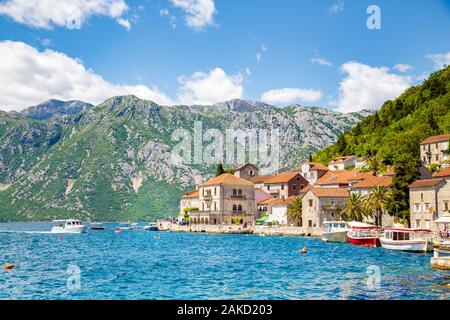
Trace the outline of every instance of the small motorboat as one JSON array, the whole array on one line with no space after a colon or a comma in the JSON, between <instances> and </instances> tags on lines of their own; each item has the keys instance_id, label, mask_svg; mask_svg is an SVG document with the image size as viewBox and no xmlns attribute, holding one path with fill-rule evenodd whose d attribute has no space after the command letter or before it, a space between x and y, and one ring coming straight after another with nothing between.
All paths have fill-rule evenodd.
<instances>
[{"instance_id":1,"label":"small motorboat","mask_svg":"<svg viewBox=\"0 0 450 320\"><path fill-rule=\"evenodd\" d=\"M347 224L347 222L343 221L326 221L323 223L325 229L322 236L322 240L326 242L343 242L343 243L347 242L347 234L350 230Z\"/></svg>"},{"instance_id":2,"label":"small motorboat","mask_svg":"<svg viewBox=\"0 0 450 320\"><path fill-rule=\"evenodd\" d=\"M97 231L102 231L106 229L102 224L103 223L91 223L90 230Z\"/></svg>"},{"instance_id":3,"label":"small motorboat","mask_svg":"<svg viewBox=\"0 0 450 320\"><path fill-rule=\"evenodd\" d=\"M58 234L77 234L82 233L84 232L86 228L82 223L80 220L70 219L66 219L68 220L54 220L53 223L54 225L51 230L51 233Z\"/></svg>"},{"instance_id":4,"label":"small motorboat","mask_svg":"<svg viewBox=\"0 0 450 320\"><path fill-rule=\"evenodd\" d=\"M384 232L384 236L380 239L381 245L384 249L401 251L416 252L431 252L433 249L433 243L431 237L432 231L427 229L394 228L385 228Z\"/></svg>"},{"instance_id":5,"label":"small motorboat","mask_svg":"<svg viewBox=\"0 0 450 320\"><path fill-rule=\"evenodd\" d=\"M353 221L348 223L350 230L347 234L347 242L351 244L356 245L371 247L380 247L380 227L360 222Z\"/></svg>"},{"instance_id":6,"label":"small motorboat","mask_svg":"<svg viewBox=\"0 0 450 320\"><path fill-rule=\"evenodd\" d=\"M148 226L144 226L142 229L147 231L151 231L156 232L154 231L159 231L159 228L158 228L156 223L149 223L149 225Z\"/></svg>"}]
</instances>

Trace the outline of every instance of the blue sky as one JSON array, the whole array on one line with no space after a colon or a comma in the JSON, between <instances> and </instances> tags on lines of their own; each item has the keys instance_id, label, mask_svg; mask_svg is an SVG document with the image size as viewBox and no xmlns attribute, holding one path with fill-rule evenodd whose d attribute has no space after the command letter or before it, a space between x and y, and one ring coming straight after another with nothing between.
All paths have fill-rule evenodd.
<instances>
[{"instance_id":1,"label":"blue sky","mask_svg":"<svg viewBox=\"0 0 450 320\"><path fill-rule=\"evenodd\" d=\"M346 112L367 108L376 108L385 100L397 96L408 86L419 83L432 71L450 62L450 1L333 0L311 1L289 0L113 0L69 1L55 0L53 5L29 5L34 1L18 0L2 0L0 4L0 89L0 109L9 110L22 108L50 98L79 99L98 104L109 96L130 93L165 104L207 104L234 98L261 100L280 106L296 103L307 105L317 105ZM376 4L381 9L381 30L369 30L366 25L368 5ZM82 17L74 27L66 22L75 13Z\"/></svg>"}]
</instances>

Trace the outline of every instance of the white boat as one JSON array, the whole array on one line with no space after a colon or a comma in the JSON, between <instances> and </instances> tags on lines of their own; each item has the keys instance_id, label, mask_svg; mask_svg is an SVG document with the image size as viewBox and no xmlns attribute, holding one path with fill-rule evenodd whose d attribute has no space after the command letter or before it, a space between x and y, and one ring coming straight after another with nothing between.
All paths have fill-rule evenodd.
<instances>
[{"instance_id":1,"label":"white boat","mask_svg":"<svg viewBox=\"0 0 450 320\"><path fill-rule=\"evenodd\" d=\"M85 227L81 221L79 220L72 219L69 219L65 220L55 220L53 221L54 225L51 230L51 233L60 234L76 234L81 233L85 231Z\"/></svg>"},{"instance_id":2,"label":"white boat","mask_svg":"<svg viewBox=\"0 0 450 320\"><path fill-rule=\"evenodd\" d=\"M322 240L328 242L347 242L347 234L350 229L345 221L326 221L323 223L325 229L322 236Z\"/></svg>"},{"instance_id":3,"label":"white boat","mask_svg":"<svg viewBox=\"0 0 450 320\"><path fill-rule=\"evenodd\" d=\"M432 231L427 229L420 229L398 228L385 228L384 232L384 236L380 239L381 245L384 249L401 251L416 252L431 252L433 249L433 245L432 241L431 236Z\"/></svg>"}]
</instances>

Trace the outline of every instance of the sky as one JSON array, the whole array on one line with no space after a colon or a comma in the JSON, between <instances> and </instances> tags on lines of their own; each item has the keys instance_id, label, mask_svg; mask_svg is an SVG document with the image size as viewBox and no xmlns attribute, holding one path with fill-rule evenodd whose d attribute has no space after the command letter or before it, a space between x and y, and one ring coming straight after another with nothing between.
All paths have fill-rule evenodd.
<instances>
[{"instance_id":1,"label":"sky","mask_svg":"<svg viewBox=\"0 0 450 320\"><path fill-rule=\"evenodd\" d=\"M237 98L262 101L281 107L292 104L323 107L344 112L379 108L385 100L395 98L410 86L419 84L432 72L450 63L450 0L409 1L405 0L319 0L315 1L295 0L0 0L0 110L20 110L48 99L77 100L98 104L112 96L130 94L165 105L184 104L211 104Z\"/></svg>"}]
</instances>

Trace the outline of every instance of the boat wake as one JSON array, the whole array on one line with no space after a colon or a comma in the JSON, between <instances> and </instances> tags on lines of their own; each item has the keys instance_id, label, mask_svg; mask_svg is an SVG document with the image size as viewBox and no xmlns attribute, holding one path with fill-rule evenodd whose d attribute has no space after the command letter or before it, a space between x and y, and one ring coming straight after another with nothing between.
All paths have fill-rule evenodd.
<instances>
[{"instance_id":1,"label":"boat wake","mask_svg":"<svg viewBox=\"0 0 450 320\"><path fill-rule=\"evenodd\" d=\"M0 230L0 233L14 233L31 234L53 234L52 232L48 231L28 231L10 230Z\"/></svg>"}]
</instances>

